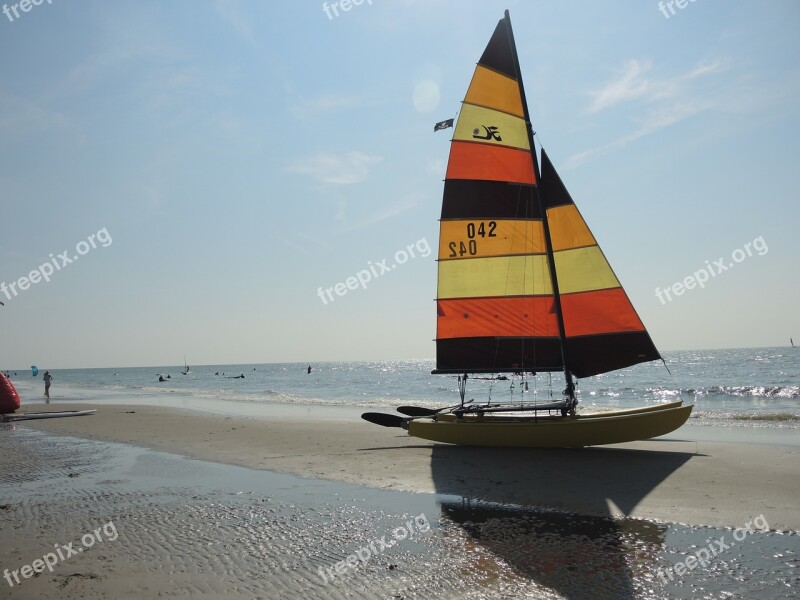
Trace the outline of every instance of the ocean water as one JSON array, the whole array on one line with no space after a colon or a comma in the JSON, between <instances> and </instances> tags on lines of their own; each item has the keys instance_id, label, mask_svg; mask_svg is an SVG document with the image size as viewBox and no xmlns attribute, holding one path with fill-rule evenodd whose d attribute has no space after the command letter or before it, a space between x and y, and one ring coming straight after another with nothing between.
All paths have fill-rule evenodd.
<instances>
[{"instance_id":1,"label":"ocean water","mask_svg":"<svg viewBox=\"0 0 800 600\"><path fill-rule=\"evenodd\" d=\"M182 375L183 366L50 370L54 378L51 396L71 400L102 401L104 394L141 399L168 395L182 399L184 406L191 406L193 399L236 404L249 403L340 406L391 409L406 403L435 408L458 403L457 381L453 376L431 375L433 360L363 362L329 362L312 364L312 374L306 374L307 363L290 363L192 366L190 374ZM660 362L647 363L578 381L578 391L581 410L601 411L663 403L678 400L695 405L692 424L800 429L800 349L780 347L671 352L664 355L669 370ZM562 373L545 374L523 378L516 376L506 380L470 379L466 396L477 401L546 401L559 398L564 386ZM33 385L41 386L41 375L45 364L36 378L32 378L30 370L11 372L12 380L30 392ZM158 375L170 376L167 382L158 383ZM230 378L243 374L245 378Z\"/></svg>"}]
</instances>

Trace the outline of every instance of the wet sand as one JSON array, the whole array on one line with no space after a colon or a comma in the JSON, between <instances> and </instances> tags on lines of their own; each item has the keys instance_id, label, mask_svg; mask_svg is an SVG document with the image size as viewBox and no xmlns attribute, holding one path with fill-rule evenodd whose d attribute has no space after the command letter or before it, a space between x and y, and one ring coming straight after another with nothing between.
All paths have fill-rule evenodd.
<instances>
[{"instance_id":1,"label":"wet sand","mask_svg":"<svg viewBox=\"0 0 800 600\"><path fill-rule=\"evenodd\" d=\"M463 448L419 442L399 430L381 428L353 419L263 418L211 414L146 406L69 405L28 406L29 412L97 407L97 415L0 425L0 527L3 532L0 568L14 572L70 541L81 551L33 577L0 582L0 598L137 598L170 597L215 598L587 598L598 599L727 597L792 598L800 556L800 535L773 530L798 530L798 446L663 440L584 450L500 450ZM707 563L679 576L673 571L717 539L731 545ZM758 531L746 532L734 548L735 530L758 518Z\"/></svg>"},{"instance_id":2,"label":"wet sand","mask_svg":"<svg viewBox=\"0 0 800 600\"><path fill-rule=\"evenodd\" d=\"M632 517L695 525L738 528L757 515L764 514L773 530L800 531L800 446L763 445L684 440L680 430L668 438L597 448L566 450L521 450L465 448L431 443L409 437L403 430L377 427L362 421L346 419L284 418L265 419L217 415L148 406L105 406L69 404L70 409L98 408L98 414L86 417L25 422L27 426L40 431L89 439L122 442L199 459L393 490L449 494L558 509L587 515ZM52 405L28 408L30 412L52 410Z\"/></svg>"},{"instance_id":3,"label":"wet sand","mask_svg":"<svg viewBox=\"0 0 800 600\"><path fill-rule=\"evenodd\" d=\"M466 535L453 530L449 536L434 535L427 514L438 529L438 510L432 496L394 493L198 461L128 446L46 435L23 428L0 425L0 446L5 456L25 457L25 468L7 461L0 465L0 525L3 531L0 565L9 578L0 580L0 597L33 599L190 597L195 598L328 598L423 597L475 597L454 572L440 572L434 580L417 581L415 573L429 574L441 557L454 567L465 560L456 554ZM52 552L53 569L25 577L25 566ZM495 568L494 579L533 590L533 583ZM355 568L337 569L338 563L358 550L366 559ZM398 542L382 549L379 539ZM362 548L376 549L367 556Z\"/></svg>"}]
</instances>

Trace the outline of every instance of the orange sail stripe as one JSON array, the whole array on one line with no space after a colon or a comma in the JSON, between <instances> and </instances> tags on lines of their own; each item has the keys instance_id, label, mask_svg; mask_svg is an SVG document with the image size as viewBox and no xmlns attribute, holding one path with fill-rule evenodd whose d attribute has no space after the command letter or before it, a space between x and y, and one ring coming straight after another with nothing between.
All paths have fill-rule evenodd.
<instances>
[{"instance_id":1,"label":"orange sail stripe","mask_svg":"<svg viewBox=\"0 0 800 600\"><path fill-rule=\"evenodd\" d=\"M644 326L638 316L624 291L620 288L613 289L562 295L561 302L565 328L567 337L621 332L644 331Z\"/></svg>"},{"instance_id":2,"label":"orange sail stripe","mask_svg":"<svg viewBox=\"0 0 800 600\"><path fill-rule=\"evenodd\" d=\"M594 245L596 241L575 205L570 204L547 209L547 217L554 251Z\"/></svg>"},{"instance_id":3,"label":"orange sail stripe","mask_svg":"<svg viewBox=\"0 0 800 600\"><path fill-rule=\"evenodd\" d=\"M559 334L553 296L547 297L513 298L495 298L456 300L438 300L437 305L438 309L437 326L437 339L468 337L501 337L505 336L558 337Z\"/></svg>"},{"instance_id":4,"label":"orange sail stripe","mask_svg":"<svg viewBox=\"0 0 800 600\"><path fill-rule=\"evenodd\" d=\"M532 184L536 183L530 152L515 149L476 143L453 141L446 175L446 179L463 179L505 181L510 182Z\"/></svg>"},{"instance_id":5,"label":"orange sail stripe","mask_svg":"<svg viewBox=\"0 0 800 600\"><path fill-rule=\"evenodd\" d=\"M518 82L502 74L482 66L478 65L475 71L464 101L469 103L502 111L521 117L524 115Z\"/></svg>"},{"instance_id":6,"label":"orange sail stripe","mask_svg":"<svg viewBox=\"0 0 800 600\"><path fill-rule=\"evenodd\" d=\"M469 219L471 220L443 220L440 224L440 243L438 259L477 258L482 257L525 254L542 254L546 252L543 224L541 220Z\"/></svg>"}]
</instances>

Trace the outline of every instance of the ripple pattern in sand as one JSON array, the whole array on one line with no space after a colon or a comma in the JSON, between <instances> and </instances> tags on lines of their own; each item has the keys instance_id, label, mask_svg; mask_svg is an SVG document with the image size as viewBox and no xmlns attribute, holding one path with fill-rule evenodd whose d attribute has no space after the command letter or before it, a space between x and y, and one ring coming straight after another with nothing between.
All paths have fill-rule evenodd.
<instances>
[{"instance_id":1,"label":"ripple pattern in sand","mask_svg":"<svg viewBox=\"0 0 800 600\"><path fill-rule=\"evenodd\" d=\"M0 434L0 527L3 533L0 569L15 569L52 550L55 544L80 543L81 536L112 520L119 537L101 543L14 588L13 598L145 598L156 597L227 598L469 598L676 598L717 597L731 587L746 593L729 597L788 598L797 584L798 536L767 535L755 551L744 546L721 557L711 567L664 587L655 575L656 569L672 564L717 531L640 521L590 518L554 512L436 502L424 495L370 491L350 486L219 465L124 446L53 437L20 428ZM411 520L424 509L432 530L420 531L326 583L320 573L335 573L335 564Z\"/></svg>"}]
</instances>

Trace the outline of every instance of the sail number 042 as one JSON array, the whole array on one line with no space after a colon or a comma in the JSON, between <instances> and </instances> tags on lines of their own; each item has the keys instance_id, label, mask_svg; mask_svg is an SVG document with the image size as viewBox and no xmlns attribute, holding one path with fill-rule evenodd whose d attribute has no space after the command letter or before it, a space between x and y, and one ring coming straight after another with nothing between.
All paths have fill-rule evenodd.
<instances>
[{"instance_id":1,"label":"sail number 042","mask_svg":"<svg viewBox=\"0 0 800 600\"><path fill-rule=\"evenodd\" d=\"M463 256L467 254L473 256L477 255L477 240L474 238L496 237L495 230L497 225L495 221L490 221L487 223L483 222L479 222L476 228L476 223L470 222L466 224L467 242L461 241L457 242L453 241L449 243L450 254L449 257L454 257Z\"/></svg>"}]
</instances>

